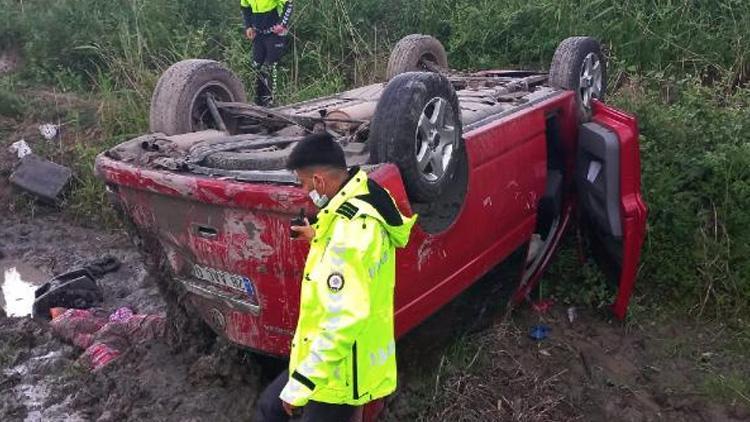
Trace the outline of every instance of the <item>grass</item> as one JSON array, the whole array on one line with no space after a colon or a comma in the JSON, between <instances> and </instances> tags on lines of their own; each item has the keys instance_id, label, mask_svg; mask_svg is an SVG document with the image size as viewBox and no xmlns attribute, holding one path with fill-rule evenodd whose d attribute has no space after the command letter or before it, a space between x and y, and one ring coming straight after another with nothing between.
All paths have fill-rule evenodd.
<instances>
[{"instance_id":1,"label":"grass","mask_svg":"<svg viewBox=\"0 0 750 422\"><path fill-rule=\"evenodd\" d=\"M15 119L22 117L26 113L27 109L25 104L21 98L15 93L4 87L0 87L0 116Z\"/></svg>"},{"instance_id":2,"label":"grass","mask_svg":"<svg viewBox=\"0 0 750 422\"><path fill-rule=\"evenodd\" d=\"M750 404L750 383L745 375L737 374L733 374L725 376L720 374L713 374L706 378L704 382L700 387L700 392L712 400L722 403L732 403L738 401L743 402L746 406Z\"/></svg>"},{"instance_id":3,"label":"grass","mask_svg":"<svg viewBox=\"0 0 750 422\"><path fill-rule=\"evenodd\" d=\"M745 360L750 342L750 326L746 318L750 303L750 201L750 1L720 0L712 2L625 0L560 1L556 0L474 0L440 1L317 0L297 3L289 53L285 56L278 99L283 103L305 100L382 79L390 47L403 35L419 32L436 35L446 47L452 67L459 69L502 68L546 69L559 40L572 35L592 35L602 41L609 57L609 102L638 116L641 133L642 187L649 209L649 227L627 327L645 332L664 321L685 319L724 324L722 353ZM0 48L21 46L25 64L22 73L0 78L0 149L23 134L39 153L74 169L76 177L62 210L82 223L109 226L117 224L102 185L93 172L93 159L100 151L148 130L148 108L152 90L161 72L174 61L196 57L214 58L227 64L251 90L255 78L249 66L250 44L243 36L237 3L202 0L114 0L106 3L93 0L0 0ZM566 404L553 379L520 364L509 351L501 347L524 337L518 328L503 323L487 333L459 337L442 358L434 374L415 380L407 393L410 406L424 418L449 419L533 415L527 405L540 404L545 412L564 411ZM543 281L542 294L566 304L605 310L614 292L590 261L580 265L571 237ZM750 392L746 375L704 366L696 390L710 400L747 402ZM688 334L663 341L664 359L700 361L699 347ZM22 131L48 121L65 123L63 142L46 144L32 131ZM14 204L17 211L35 215L40 205L20 195ZM0 367L15 358L12 352L0 347ZM487 403L500 392L505 400ZM54 93L40 98L39 90Z\"/></svg>"},{"instance_id":4,"label":"grass","mask_svg":"<svg viewBox=\"0 0 750 422\"><path fill-rule=\"evenodd\" d=\"M640 306L665 306L661 298L669 298L668 306L697 317L715 319L738 316L750 309L750 218L746 211L750 205L750 107L750 93L746 86L750 73L750 1L718 0L709 6L694 2L669 2L596 0L588 2L541 0L461 0L453 2L435 0L382 2L374 0L321 0L298 3L293 22L291 47L283 62L279 102L299 101L382 79L389 49L400 36L416 32L435 34L446 46L452 66L461 69L492 67L546 68L558 41L570 35L589 34L602 40L609 55L610 102L640 116L644 192L650 208L648 235L643 255L636 303ZM70 122L66 143L60 147L42 144L39 151L75 169L76 177L65 211L82 221L112 223L102 184L94 177L92 160L97 153L125 139L147 131L149 97L160 74L169 64L185 58L206 57L223 61L251 88L254 77L248 64L251 46L243 37L238 7L232 2L142 0L101 3L95 0L61 0L56 2L0 0L0 47L20 46L26 64L21 75L0 78L0 115L20 126L48 119ZM549 292L567 303L584 303L603 308L613 294L591 264L579 266L574 256L562 256L545 280ZM42 85L59 93L76 92L89 106L35 103L34 87Z\"/></svg>"}]
</instances>

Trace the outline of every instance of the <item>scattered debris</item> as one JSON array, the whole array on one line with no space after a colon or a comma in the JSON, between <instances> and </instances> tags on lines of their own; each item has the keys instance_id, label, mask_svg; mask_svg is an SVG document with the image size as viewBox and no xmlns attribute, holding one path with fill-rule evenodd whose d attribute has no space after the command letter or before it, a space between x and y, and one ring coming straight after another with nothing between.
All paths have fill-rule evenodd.
<instances>
[{"instance_id":1,"label":"scattered debris","mask_svg":"<svg viewBox=\"0 0 750 422\"><path fill-rule=\"evenodd\" d=\"M121 264L118 259L110 255L106 255L102 257L92 261L88 264L83 267L90 272L94 277L100 277L107 273L112 272L118 270Z\"/></svg>"},{"instance_id":2,"label":"scattered debris","mask_svg":"<svg viewBox=\"0 0 750 422\"><path fill-rule=\"evenodd\" d=\"M10 181L16 186L35 195L46 202L53 203L58 203L61 194L68 184L72 176L72 171L68 168L41 158L32 154L23 157L20 165L10 177Z\"/></svg>"},{"instance_id":3,"label":"scattered debris","mask_svg":"<svg viewBox=\"0 0 750 422\"><path fill-rule=\"evenodd\" d=\"M35 292L35 298L32 315L36 318L54 319L55 315L50 315L51 310L57 308L69 308L86 309L94 307L103 301L101 289L95 279L101 277L107 273L116 271L120 266L119 260L110 255L105 255L76 270L70 271L55 277L38 288Z\"/></svg>"},{"instance_id":4,"label":"scattered debris","mask_svg":"<svg viewBox=\"0 0 750 422\"><path fill-rule=\"evenodd\" d=\"M35 298L32 315L36 318L50 318L50 309L60 307L69 308L86 309L91 308L103 301L101 289L89 271L85 269L79 269L57 276L40 287L35 291Z\"/></svg>"},{"instance_id":5,"label":"scattered debris","mask_svg":"<svg viewBox=\"0 0 750 422\"><path fill-rule=\"evenodd\" d=\"M47 140L51 140L58 136L61 125L49 123L45 123L38 126L41 135Z\"/></svg>"},{"instance_id":6,"label":"scattered debris","mask_svg":"<svg viewBox=\"0 0 750 422\"><path fill-rule=\"evenodd\" d=\"M9 150L12 153L16 154L20 160L28 155L32 154L32 150L25 140L22 139L10 145Z\"/></svg>"},{"instance_id":7,"label":"scattered debris","mask_svg":"<svg viewBox=\"0 0 750 422\"><path fill-rule=\"evenodd\" d=\"M577 311L575 307L571 307L567 308L567 313L568 321L572 324L577 318Z\"/></svg>"},{"instance_id":8,"label":"scattered debris","mask_svg":"<svg viewBox=\"0 0 750 422\"><path fill-rule=\"evenodd\" d=\"M529 334L529 337L537 341L540 341L545 339L548 337L550 330L549 326L543 324L539 324L532 327Z\"/></svg>"},{"instance_id":9,"label":"scattered debris","mask_svg":"<svg viewBox=\"0 0 750 422\"><path fill-rule=\"evenodd\" d=\"M703 362L707 362L711 360L714 357L715 353L711 352L704 352L700 354L700 360Z\"/></svg>"},{"instance_id":10,"label":"scattered debris","mask_svg":"<svg viewBox=\"0 0 750 422\"><path fill-rule=\"evenodd\" d=\"M554 304L554 300L550 298L546 299L542 299L533 303L532 304L532 308L536 313L543 314L547 313L551 309Z\"/></svg>"}]
</instances>

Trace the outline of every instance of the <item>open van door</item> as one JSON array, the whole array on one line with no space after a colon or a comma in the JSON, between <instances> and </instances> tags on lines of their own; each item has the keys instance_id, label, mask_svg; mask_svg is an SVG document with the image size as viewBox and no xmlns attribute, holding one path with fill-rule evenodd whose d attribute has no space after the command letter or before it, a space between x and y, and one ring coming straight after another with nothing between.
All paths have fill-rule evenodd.
<instances>
[{"instance_id":1,"label":"open van door","mask_svg":"<svg viewBox=\"0 0 750 422\"><path fill-rule=\"evenodd\" d=\"M641 249L645 235L647 209L641 193L640 176L641 172L640 165L637 122L635 118L600 102L596 101L593 105L592 121L581 125L579 132L576 171L580 225L582 232L590 244L589 250L608 278L617 288L617 294L612 309L615 316L621 319L625 317L635 282Z\"/></svg>"}]
</instances>

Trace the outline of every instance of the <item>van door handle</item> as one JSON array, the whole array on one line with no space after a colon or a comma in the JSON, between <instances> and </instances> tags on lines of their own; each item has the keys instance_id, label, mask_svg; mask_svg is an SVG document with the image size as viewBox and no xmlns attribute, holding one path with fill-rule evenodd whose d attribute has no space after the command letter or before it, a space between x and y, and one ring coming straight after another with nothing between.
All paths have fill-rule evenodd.
<instances>
[{"instance_id":1,"label":"van door handle","mask_svg":"<svg viewBox=\"0 0 750 422\"><path fill-rule=\"evenodd\" d=\"M196 233L201 237L209 239L213 239L213 238L217 237L218 233L217 229L214 228L209 226L198 225L197 227L196 225Z\"/></svg>"}]
</instances>

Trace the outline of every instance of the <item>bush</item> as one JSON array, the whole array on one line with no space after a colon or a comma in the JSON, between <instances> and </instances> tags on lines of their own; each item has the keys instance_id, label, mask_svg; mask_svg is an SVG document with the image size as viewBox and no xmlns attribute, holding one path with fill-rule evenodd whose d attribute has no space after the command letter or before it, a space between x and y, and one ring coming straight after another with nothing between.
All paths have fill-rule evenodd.
<instances>
[{"instance_id":1,"label":"bush","mask_svg":"<svg viewBox=\"0 0 750 422\"><path fill-rule=\"evenodd\" d=\"M679 81L657 81L640 79L631 82L614 94L610 102L638 116L641 134L642 189L649 208L647 240L644 245L637 289L643 302L653 305L663 305L665 297L681 309L689 309L692 315L713 317L740 316L750 307L750 220L750 147L747 135L750 131L750 90L741 89L728 96L717 96L715 90L702 86L695 78ZM602 279L592 278L591 264L581 266L571 248L557 260L545 278L554 295L566 302L586 303L598 307L610 302L611 291L602 289ZM665 83L679 93L678 98L665 97L660 87Z\"/></svg>"},{"instance_id":2,"label":"bush","mask_svg":"<svg viewBox=\"0 0 750 422\"><path fill-rule=\"evenodd\" d=\"M701 85L694 80L686 80L676 84L680 98L673 104L667 104L655 87L641 91L621 90L614 103L640 116L643 186L650 211L648 239L644 249L641 281L668 295L678 297L686 304L696 304L696 315L709 309L735 313L746 310L750 302L750 217L746 210L750 208L750 146L747 135L750 131L750 91L742 89L731 95L718 96L715 90Z\"/></svg>"}]
</instances>

